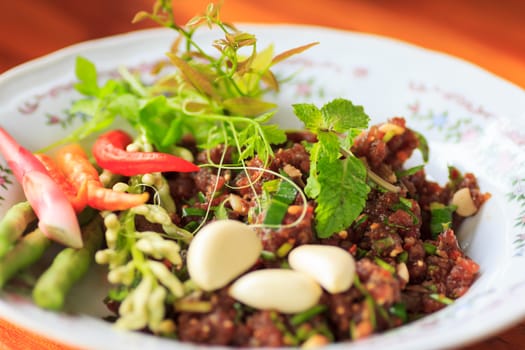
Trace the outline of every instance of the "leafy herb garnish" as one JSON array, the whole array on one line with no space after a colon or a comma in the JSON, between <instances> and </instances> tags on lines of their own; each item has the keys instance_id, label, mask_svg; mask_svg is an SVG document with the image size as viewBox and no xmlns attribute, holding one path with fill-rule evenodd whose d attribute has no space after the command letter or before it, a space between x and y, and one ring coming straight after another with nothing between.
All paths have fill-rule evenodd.
<instances>
[{"instance_id":1,"label":"leafy herb garnish","mask_svg":"<svg viewBox=\"0 0 525 350\"><path fill-rule=\"evenodd\" d=\"M447 230L450 226L452 222L454 212L458 207L454 205L449 205L447 206L441 203L437 202L431 202L430 207L431 219L430 226L432 237L435 238L441 233Z\"/></svg>"},{"instance_id":2,"label":"leafy herb garnish","mask_svg":"<svg viewBox=\"0 0 525 350\"><path fill-rule=\"evenodd\" d=\"M296 116L305 124L306 128L316 134L318 142L312 145L310 152L310 172L305 190L306 194L311 198L317 200L316 215L316 229L318 237L325 238L348 227L359 215L365 206L367 195L370 189L366 182L367 176L367 169L363 163L346 149L347 141L342 134L354 135L359 131L368 127L369 118L361 106L356 106L350 101L339 98L326 104L320 109L311 104L297 104L293 105Z\"/></svg>"},{"instance_id":3,"label":"leafy herb garnish","mask_svg":"<svg viewBox=\"0 0 525 350\"><path fill-rule=\"evenodd\" d=\"M178 153L176 145L187 134L192 134L201 149L210 149L220 144L234 147L233 162L239 164L256 155L266 164L273 153L270 145L284 142L286 138L284 131L268 123L275 112L276 105L263 99L266 92L279 89L279 82L271 70L274 65L317 44L313 43L304 45L276 54L272 45L262 50L258 49L255 35L242 31L220 19L220 5L210 3L204 14L195 17L183 26L177 24L171 1L157 0L151 12L141 11L134 17L134 22L150 19L165 27L173 29L180 35L167 54L168 60L160 62L153 73L160 73L153 84L145 84L138 73L120 68L120 79L110 79L101 86L95 64L80 56L76 63L76 74L79 81L75 87L85 97L73 103L70 114L82 114L88 121L59 143L78 142L91 134L110 128L119 117L134 129L143 143L164 152ZM218 28L218 33L224 35L213 42L210 50L205 50L194 38L196 31L202 26ZM168 73L165 66L170 66L176 72Z\"/></svg>"}]
</instances>

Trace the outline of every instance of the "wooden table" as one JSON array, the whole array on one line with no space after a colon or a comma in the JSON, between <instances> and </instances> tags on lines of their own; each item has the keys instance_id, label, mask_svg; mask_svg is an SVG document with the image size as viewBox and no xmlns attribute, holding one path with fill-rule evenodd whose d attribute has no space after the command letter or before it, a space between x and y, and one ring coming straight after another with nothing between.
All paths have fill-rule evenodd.
<instances>
[{"instance_id":1,"label":"wooden table","mask_svg":"<svg viewBox=\"0 0 525 350\"><path fill-rule=\"evenodd\" d=\"M525 88L525 0L463 0L420 1L362 0L326 0L315 2L307 2L303 0L226 0L222 12L222 19L233 22L296 23L320 25L384 35L400 39L425 47L445 52L470 61L520 86ZM4 0L0 2L0 72L31 59L81 41L153 26L152 22L131 25L130 20L137 11L151 8L153 0L54 0L10 1ZM37 349L64 349L64 347L0 320L0 350ZM511 329L460 350L486 350L525 349L525 322ZM203 9L209 1L201 0L175 0L177 17L181 24Z\"/></svg>"}]
</instances>

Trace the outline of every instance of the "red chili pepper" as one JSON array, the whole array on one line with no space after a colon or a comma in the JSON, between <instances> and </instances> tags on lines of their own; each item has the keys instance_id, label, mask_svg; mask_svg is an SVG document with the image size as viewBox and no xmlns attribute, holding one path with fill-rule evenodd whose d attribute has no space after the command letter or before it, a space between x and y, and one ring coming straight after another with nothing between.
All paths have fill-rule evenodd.
<instances>
[{"instance_id":1,"label":"red chili pepper","mask_svg":"<svg viewBox=\"0 0 525 350\"><path fill-rule=\"evenodd\" d=\"M170 154L158 152L130 152L126 151L126 146L132 142L132 138L128 134L121 130L114 130L101 135L94 144L92 150L94 156L99 166L110 171L115 174L130 176L155 172L190 172L199 171L200 168L191 162Z\"/></svg>"},{"instance_id":2,"label":"red chili pepper","mask_svg":"<svg viewBox=\"0 0 525 350\"><path fill-rule=\"evenodd\" d=\"M25 196L38 218L38 226L47 237L58 242L70 247L79 248L83 245L80 228L74 209L65 194L56 182L52 179L44 166L31 152L24 148L10 135L0 126L0 150L18 181L22 185Z\"/></svg>"},{"instance_id":3,"label":"red chili pepper","mask_svg":"<svg viewBox=\"0 0 525 350\"><path fill-rule=\"evenodd\" d=\"M78 189L70 183L65 175L64 175L55 162L51 157L45 154L34 154L37 158L44 166L47 170L50 176L59 186L68 198L74 209L76 213L80 213L87 205L87 182L83 182Z\"/></svg>"},{"instance_id":4,"label":"red chili pepper","mask_svg":"<svg viewBox=\"0 0 525 350\"><path fill-rule=\"evenodd\" d=\"M110 210L112 211L129 209L135 206L146 203L149 197L148 193L135 194L113 191L112 189L104 188L99 178L98 172L95 167L91 164L85 152L81 146L77 144L71 144L61 148L56 155L56 161L58 166L69 180L72 185L79 189L85 184L87 184L87 204L92 207L99 210Z\"/></svg>"}]
</instances>

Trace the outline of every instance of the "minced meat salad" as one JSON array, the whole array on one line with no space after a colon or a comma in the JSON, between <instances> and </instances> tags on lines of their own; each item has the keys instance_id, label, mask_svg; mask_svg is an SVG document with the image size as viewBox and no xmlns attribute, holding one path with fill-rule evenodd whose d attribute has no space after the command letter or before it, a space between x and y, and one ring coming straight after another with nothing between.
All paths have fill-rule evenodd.
<instances>
[{"instance_id":1,"label":"minced meat salad","mask_svg":"<svg viewBox=\"0 0 525 350\"><path fill-rule=\"evenodd\" d=\"M392 179L399 189L396 193L377 185L372 185L364 209L352 224L327 238L319 238L315 232L315 200L306 202L306 213L292 227L272 228L257 227L264 219L264 215L249 218L256 201L255 194L262 196L266 184L280 179L273 174L285 173L303 190L310 172L310 157L308 151L316 137L308 132L289 132L287 141L275 148L275 155L267 166L273 173L254 170L228 170L220 174L209 168L202 168L199 172L173 174L168 177L169 187L179 209L171 218L179 226L191 225L197 219L195 214L205 211L210 202L201 198L212 198L211 206L218 207L222 202L228 219L254 223L256 235L262 244L261 253L243 275L265 269L290 269L289 254L297 247L308 245L336 246L348 253L355 261L355 276L351 287L335 293L323 289L315 304L298 313L287 313L274 309L262 309L243 304L230 295L230 287L242 276L237 276L224 286L211 291L195 290L183 298L174 309L167 311L167 318L173 321L176 337L182 341L203 344L242 346L288 346L311 342L318 344L361 338L399 326L441 309L467 292L477 275L479 266L462 252L455 235L465 216L458 214L464 206L475 205L467 215L473 215L489 196L480 192L474 174L462 174L455 168L450 168L450 181L443 186L426 179L425 168L404 169L403 164L419 146L419 136L405 126L405 119L395 117L387 123L375 126L357 136L351 151L384 179ZM297 221L305 205L297 194L284 210L283 225ZM196 160L208 163L208 155L216 164L224 154L227 159L230 152L219 146L208 153L197 153ZM247 168L263 166L261 160L256 157L246 162ZM466 203L453 199L465 189L469 190ZM385 142L386 129L398 129L398 133ZM147 222L137 222L137 230L151 230ZM182 281L188 278L187 270L175 271ZM118 303L109 298L108 305L118 313ZM271 287L262 292L266 298L273 299ZM253 188L246 187L248 176L253 183ZM290 288L290 293L304 292ZM290 301L300 296L290 295Z\"/></svg>"},{"instance_id":2,"label":"minced meat salad","mask_svg":"<svg viewBox=\"0 0 525 350\"><path fill-rule=\"evenodd\" d=\"M356 340L400 326L442 309L466 293L476 278L480 267L462 251L455 234L465 218L475 215L490 195L481 192L475 176L450 166L448 183L441 185L428 179L424 166L430 154L425 137L406 126L405 118L397 117L370 127L364 108L339 97L319 107L309 103L294 103L293 112L305 128L286 131L270 121L278 106L263 99L267 91L279 92L279 76L271 71L272 66L317 44L308 44L275 55L272 46L258 51L255 36L221 22L216 4L181 28L175 21L170 1L158 1L152 13L140 12L135 19L149 18L182 34L164 60L153 68L154 79L120 67L120 78L99 82L95 64L82 57L76 59L77 91L82 95L69 109L70 118L82 117L83 125L52 146L51 155L30 153L0 127L0 150L23 189L27 200L11 207L0 222L0 288L20 285L7 283L31 265L38 263L53 241L63 246L50 265L40 264L33 284L29 285L34 303L44 309L63 310L70 289L87 271L92 262L106 266L109 291L104 303L112 314L106 319L117 328L142 332L190 343L244 347L318 346L334 342ZM192 37L198 25L217 26L224 38L212 42L216 55L209 55ZM415 151L420 153L421 164L413 167L404 166ZM90 134L95 140L89 151L81 144ZM127 132L117 128L115 119L128 126Z\"/></svg>"}]
</instances>

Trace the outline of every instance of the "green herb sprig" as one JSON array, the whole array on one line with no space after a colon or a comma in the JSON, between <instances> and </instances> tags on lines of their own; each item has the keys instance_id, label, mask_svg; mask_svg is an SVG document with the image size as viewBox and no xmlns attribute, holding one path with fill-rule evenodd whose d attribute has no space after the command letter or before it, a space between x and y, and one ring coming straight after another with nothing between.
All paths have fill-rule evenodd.
<instances>
[{"instance_id":1,"label":"green herb sprig","mask_svg":"<svg viewBox=\"0 0 525 350\"><path fill-rule=\"evenodd\" d=\"M269 123L276 110L276 105L263 99L265 92L279 90L279 81L271 70L274 65L317 44L311 43L275 54L272 45L259 51L255 35L242 31L220 19L220 5L210 4L202 15L196 16L183 26L177 24L171 1L160 0L155 2L151 12L141 11L134 18L134 22L149 19L178 33L178 37L167 54L168 61L164 60L154 69L158 76L153 84L146 85L141 80L140 75L124 68L119 69L120 77L100 84L100 77L94 64L85 58L79 57L76 63L76 74L79 82L74 87L85 97L74 102L68 113L81 115L88 121L57 144L79 141L94 133L110 128L118 119L122 119L133 128L145 144L150 144L160 151L177 153L177 145L186 134L192 134L201 149L210 149L219 144L240 145L234 161L239 164L257 154L266 164L272 153L271 145L284 142L286 138L284 131ZM213 41L211 50L205 50L194 37L197 30L203 26L216 27L223 37ZM165 66L175 68L174 72L168 73Z\"/></svg>"},{"instance_id":2,"label":"green herb sprig","mask_svg":"<svg viewBox=\"0 0 525 350\"><path fill-rule=\"evenodd\" d=\"M369 118L361 106L356 106L350 101L339 98L326 104L320 109L312 104L297 104L293 105L296 116L304 123L306 128L316 134L318 141L310 147L310 172L305 189L306 194L311 198L317 200L317 205L315 211L315 228L319 237L325 238L350 226L363 210L370 188L367 184L367 170L363 162L351 154L347 149L353 138L357 133L368 127Z\"/></svg>"}]
</instances>

